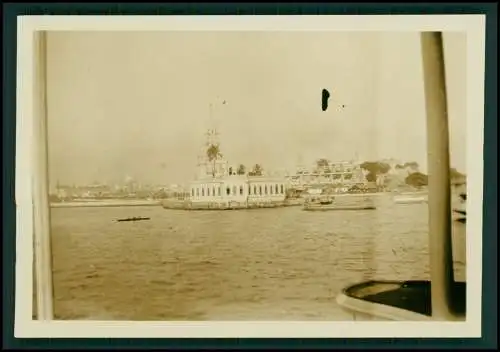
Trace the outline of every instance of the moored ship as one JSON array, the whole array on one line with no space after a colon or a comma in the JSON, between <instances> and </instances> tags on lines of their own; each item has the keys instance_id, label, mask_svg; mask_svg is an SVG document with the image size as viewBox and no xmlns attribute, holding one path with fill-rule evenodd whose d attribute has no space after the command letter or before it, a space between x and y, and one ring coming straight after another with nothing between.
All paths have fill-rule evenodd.
<instances>
[{"instance_id":1,"label":"moored ship","mask_svg":"<svg viewBox=\"0 0 500 352\"><path fill-rule=\"evenodd\" d=\"M321 197L317 199L307 201L304 205L303 210L308 211L324 211L357 210L375 210L376 208L372 198L363 195L353 194L348 195L336 196L327 196Z\"/></svg>"}]
</instances>

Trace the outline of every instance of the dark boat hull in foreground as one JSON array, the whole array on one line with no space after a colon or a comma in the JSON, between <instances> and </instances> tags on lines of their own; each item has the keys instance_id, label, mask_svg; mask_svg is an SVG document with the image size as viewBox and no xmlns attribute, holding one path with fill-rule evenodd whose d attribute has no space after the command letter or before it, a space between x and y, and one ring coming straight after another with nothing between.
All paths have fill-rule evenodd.
<instances>
[{"instance_id":1,"label":"dark boat hull in foreground","mask_svg":"<svg viewBox=\"0 0 500 352\"><path fill-rule=\"evenodd\" d=\"M431 285L430 281L369 281L350 286L344 289L337 298L337 303L353 315L354 320L397 321L428 321L433 320L431 314ZM452 289L453 305L456 321L464 321L466 314L466 282L455 282Z\"/></svg>"}]
</instances>

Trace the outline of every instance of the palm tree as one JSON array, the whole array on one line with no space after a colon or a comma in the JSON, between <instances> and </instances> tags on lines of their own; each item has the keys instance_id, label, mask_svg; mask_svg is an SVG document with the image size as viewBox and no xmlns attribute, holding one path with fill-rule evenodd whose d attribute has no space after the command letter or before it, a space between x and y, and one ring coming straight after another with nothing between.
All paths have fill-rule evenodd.
<instances>
[{"instance_id":1,"label":"palm tree","mask_svg":"<svg viewBox=\"0 0 500 352\"><path fill-rule=\"evenodd\" d=\"M206 153L209 160L213 163L212 166L212 174L215 178L216 165L216 161L219 157L223 157L220 151L220 148L218 144L210 144L208 148Z\"/></svg>"},{"instance_id":2,"label":"palm tree","mask_svg":"<svg viewBox=\"0 0 500 352\"><path fill-rule=\"evenodd\" d=\"M263 169L262 168L260 164L255 164L252 171L250 173L251 176L262 176Z\"/></svg>"},{"instance_id":3,"label":"palm tree","mask_svg":"<svg viewBox=\"0 0 500 352\"><path fill-rule=\"evenodd\" d=\"M329 170L329 160L325 159L326 158L322 158L317 160L316 164L319 172L324 171L328 172Z\"/></svg>"},{"instance_id":4,"label":"palm tree","mask_svg":"<svg viewBox=\"0 0 500 352\"><path fill-rule=\"evenodd\" d=\"M237 174L240 175L245 175L246 171L246 167L242 164L240 164L237 170Z\"/></svg>"}]
</instances>

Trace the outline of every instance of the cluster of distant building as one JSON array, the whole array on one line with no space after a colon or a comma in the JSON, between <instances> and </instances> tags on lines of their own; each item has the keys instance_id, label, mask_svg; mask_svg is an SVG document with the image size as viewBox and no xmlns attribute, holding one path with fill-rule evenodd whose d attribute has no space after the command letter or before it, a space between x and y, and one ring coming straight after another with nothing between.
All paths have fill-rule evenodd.
<instances>
[{"instance_id":1,"label":"cluster of distant building","mask_svg":"<svg viewBox=\"0 0 500 352\"><path fill-rule=\"evenodd\" d=\"M388 165L386 172L378 174L375 180L367 180L369 172L361 161L336 161L332 162L325 159L319 159L314 165L297 167L295 172L273 173L265 170L260 166L246 169L240 165L230 165L222 157L215 160L199 160L198 167L198 175L185 186L177 185L143 185L129 177L122 185L111 185L97 182L87 185L57 185L55 191L51 195L51 201L64 200L87 199L145 199L188 198L194 201L202 202L227 199L231 201L280 201L288 197L308 192L310 193L327 191L333 193L386 191L408 186L404 183L408 176L419 172L418 163L404 163L392 159L382 160L377 163ZM462 184L466 182L465 176L453 171L452 183Z\"/></svg>"},{"instance_id":2,"label":"cluster of distant building","mask_svg":"<svg viewBox=\"0 0 500 352\"><path fill-rule=\"evenodd\" d=\"M409 175L427 177L420 173L418 164L414 162L403 162L393 159L387 159L374 162L348 161L330 161L326 159L318 159L315 164L308 166L298 166L295 172L274 173L258 164L248 167L241 164L233 165L228 163L220 152L218 142L214 139L217 133L213 130L207 133L208 139L199 156L197 176L184 185L143 185L128 176L122 185L112 185L97 183L81 186L69 186L57 185L55 194L52 195L52 201L89 198L98 199L124 198L145 199L156 199L175 198L188 199L194 202L217 202L221 201L250 202L282 201L286 198L297 196L303 193L325 192L334 193L371 192L391 190L407 186L407 179ZM455 172L454 180L459 173Z\"/></svg>"},{"instance_id":3,"label":"cluster of distant building","mask_svg":"<svg viewBox=\"0 0 500 352\"><path fill-rule=\"evenodd\" d=\"M259 198L281 199L288 193L304 191L311 189L322 189L327 188L333 192L366 191L374 191L388 184L387 178L400 181L410 174L419 170L417 166L411 163L407 165L391 160L383 161L391 166L387 173L378 175L376 181L372 182L367 180L367 170L362 167L362 163L358 161L337 161L333 162L323 159L308 167L300 166L293 172L275 173L263 169L259 164L247 169L241 165L231 165L221 157L213 161L205 158L199 158L197 177L185 187L178 185L144 185L128 177L122 185L111 185L97 182L87 185L65 185L57 184L55 191L51 194L53 199L109 199L113 198L158 199L174 197L188 197L201 200L223 197L228 197L240 200L244 198Z\"/></svg>"},{"instance_id":4,"label":"cluster of distant building","mask_svg":"<svg viewBox=\"0 0 500 352\"><path fill-rule=\"evenodd\" d=\"M198 175L188 185L184 199L188 199L194 203L246 202L251 203L283 201L287 197L299 197L304 194L325 193L352 193L386 191L388 180L399 179L404 180L409 175L418 171L418 165L414 163L398 163L397 161L389 160L374 163L384 165L384 172L376 175L375 179L369 181L367 176L371 172L363 162L357 161L330 161L326 159L319 159L315 164L308 166L298 166L294 173L287 172L280 175L269 171L257 164L250 168L240 165L229 164L222 155L212 159L201 153L198 160Z\"/></svg>"},{"instance_id":5,"label":"cluster of distant building","mask_svg":"<svg viewBox=\"0 0 500 352\"><path fill-rule=\"evenodd\" d=\"M173 195L178 191L175 186L171 187L160 185L147 185L141 184L128 177L126 181L123 185L111 185L97 182L87 185L65 185L57 184L54 191L50 195L51 201L65 200L92 199L123 199L127 198L134 199L157 199L166 198Z\"/></svg>"},{"instance_id":6,"label":"cluster of distant building","mask_svg":"<svg viewBox=\"0 0 500 352\"><path fill-rule=\"evenodd\" d=\"M294 174L289 174L285 176L291 188L301 190L312 187L317 187L328 186L337 192L347 192L354 188L359 189L366 188L368 184L365 176L365 172L361 167L361 163L354 161L343 161L331 162L324 159L319 159L323 161L310 167L299 166Z\"/></svg>"},{"instance_id":7,"label":"cluster of distant building","mask_svg":"<svg viewBox=\"0 0 500 352\"><path fill-rule=\"evenodd\" d=\"M216 129L211 129L206 133L207 139L199 154L197 175L182 186L177 185L163 186L142 185L130 177L126 178L124 184L112 186L99 183L82 186L67 186L57 185L55 194L51 196L53 201L58 200L85 198L103 199L118 198L151 199L178 198L187 199L193 202L253 202L282 201L287 197L299 195L304 192L328 192L332 193L371 192L391 190L411 185L408 181L409 176L415 183L426 184L427 176L419 172L419 165L414 162L403 162L393 159L388 159L372 162L362 162L357 160L333 162L327 159L318 159L315 164L308 166L298 166L295 172L275 173L256 164L249 168L243 164L231 165L223 156L220 149ZM453 169L452 181L464 176Z\"/></svg>"}]
</instances>

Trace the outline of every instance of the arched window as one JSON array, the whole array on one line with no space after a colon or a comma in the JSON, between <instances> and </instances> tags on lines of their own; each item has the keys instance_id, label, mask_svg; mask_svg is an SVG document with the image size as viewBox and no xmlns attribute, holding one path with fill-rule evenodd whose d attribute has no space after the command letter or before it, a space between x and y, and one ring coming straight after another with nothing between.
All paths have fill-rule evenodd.
<instances>
[{"instance_id":1,"label":"arched window","mask_svg":"<svg viewBox=\"0 0 500 352\"><path fill-rule=\"evenodd\" d=\"M226 190L227 195L230 195L231 193L230 187L228 186Z\"/></svg>"},{"instance_id":2,"label":"arched window","mask_svg":"<svg viewBox=\"0 0 500 352\"><path fill-rule=\"evenodd\" d=\"M191 196L194 196L195 194L195 190L193 187L191 190Z\"/></svg>"},{"instance_id":3,"label":"arched window","mask_svg":"<svg viewBox=\"0 0 500 352\"><path fill-rule=\"evenodd\" d=\"M248 185L248 194L251 195L251 187L252 186Z\"/></svg>"},{"instance_id":4,"label":"arched window","mask_svg":"<svg viewBox=\"0 0 500 352\"><path fill-rule=\"evenodd\" d=\"M243 186L240 186L240 195L243 195Z\"/></svg>"},{"instance_id":5,"label":"arched window","mask_svg":"<svg viewBox=\"0 0 500 352\"><path fill-rule=\"evenodd\" d=\"M268 193L268 188L266 184L264 187L264 194L267 195Z\"/></svg>"},{"instance_id":6,"label":"arched window","mask_svg":"<svg viewBox=\"0 0 500 352\"><path fill-rule=\"evenodd\" d=\"M255 184L253 188L253 193L254 195L257 194L257 187Z\"/></svg>"},{"instance_id":7,"label":"arched window","mask_svg":"<svg viewBox=\"0 0 500 352\"><path fill-rule=\"evenodd\" d=\"M272 196L273 192L273 187L271 184L269 187L269 192Z\"/></svg>"},{"instance_id":8,"label":"arched window","mask_svg":"<svg viewBox=\"0 0 500 352\"><path fill-rule=\"evenodd\" d=\"M263 186L259 185L259 195L262 195L262 187Z\"/></svg>"},{"instance_id":9,"label":"arched window","mask_svg":"<svg viewBox=\"0 0 500 352\"><path fill-rule=\"evenodd\" d=\"M221 196L221 188L219 185L218 190L218 196Z\"/></svg>"},{"instance_id":10,"label":"arched window","mask_svg":"<svg viewBox=\"0 0 500 352\"><path fill-rule=\"evenodd\" d=\"M212 189L212 195L215 196L216 195L215 190L215 185Z\"/></svg>"},{"instance_id":11,"label":"arched window","mask_svg":"<svg viewBox=\"0 0 500 352\"><path fill-rule=\"evenodd\" d=\"M284 186L285 185L281 184L281 194L285 193L284 192Z\"/></svg>"},{"instance_id":12,"label":"arched window","mask_svg":"<svg viewBox=\"0 0 500 352\"><path fill-rule=\"evenodd\" d=\"M205 190L203 186L202 191L202 196L206 195L205 194Z\"/></svg>"},{"instance_id":13,"label":"arched window","mask_svg":"<svg viewBox=\"0 0 500 352\"><path fill-rule=\"evenodd\" d=\"M210 188L207 188L207 196L210 196Z\"/></svg>"}]
</instances>

